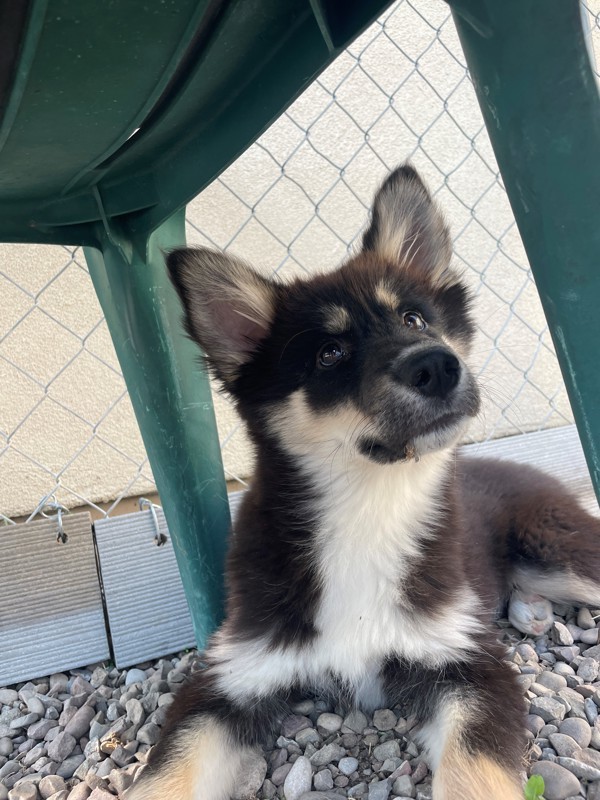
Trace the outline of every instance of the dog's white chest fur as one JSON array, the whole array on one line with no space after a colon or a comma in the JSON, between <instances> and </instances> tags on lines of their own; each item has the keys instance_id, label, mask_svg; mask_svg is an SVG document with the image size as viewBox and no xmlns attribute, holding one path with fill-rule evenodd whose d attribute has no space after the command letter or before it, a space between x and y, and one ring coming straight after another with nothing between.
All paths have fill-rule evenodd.
<instances>
[{"instance_id":1,"label":"dog's white chest fur","mask_svg":"<svg viewBox=\"0 0 600 800\"><path fill-rule=\"evenodd\" d=\"M362 464L354 477L351 471L332 478L324 499L324 509L317 542L317 555L323 590L315 623L320 635L315 647L318 662L328 662L335 672L355 683L368 665L390 655L419 660L424 663L442 663L471 645L469 634L474 630L472 596L465 594L458 597L437 615L429 617L412 608L410 599L403 590L404 580L430 531L429 525L436 519L447 458L444 454L432 454L418 463L400 464L395 467Z\"/></svg>"},{"instance_id":2,"label":"dog's white chest fur","mask_svg":"<svg viewBox=\"0 0 600 800\"><path fill-rule=\"evenodd\" d=\"M315 618L317 634L308 644L272 649L267 637L238 643L222 634L212 651L224 663L213 669L227 678L223 682L229 694L264 696L280 688L294 684L322 684L325 676L333 674L346 683L361 702L370 705L379 700L376 676L385 657L396 656L435 666L457 659L473 646L471 635L480 627L475 615L475 596L467 590L449 601L437 614L429 615L411 607L410 600L403 591L403 580L429 532L428 524L435 520L447 457L440 453L428 455L421 463L400 464L395 467L363 466L354 473L346 465L337 475L332 468L326 490L322 493L318 517L319 525L314 551L315 567L320 580L320 596Z\"/></svg>"}]
</instances>

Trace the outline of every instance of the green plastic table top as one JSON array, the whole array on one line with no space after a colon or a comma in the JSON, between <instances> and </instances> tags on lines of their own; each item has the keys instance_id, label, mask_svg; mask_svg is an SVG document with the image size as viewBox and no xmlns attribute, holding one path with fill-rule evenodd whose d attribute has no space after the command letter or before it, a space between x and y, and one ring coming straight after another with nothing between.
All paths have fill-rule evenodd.
<instances>
[{"instance_id":1,"label":"green plastic table top","mask_svg":"<svg viewBox=\"0 0 600 800\"><path fill-rule=\"evenodd\" d=\"M246 148L328 63L389 4L387 0L85 0L0 0L0 241L97 245L98 222L134 240L147 234L200 191Z\"/></svg>"}]
</instances>

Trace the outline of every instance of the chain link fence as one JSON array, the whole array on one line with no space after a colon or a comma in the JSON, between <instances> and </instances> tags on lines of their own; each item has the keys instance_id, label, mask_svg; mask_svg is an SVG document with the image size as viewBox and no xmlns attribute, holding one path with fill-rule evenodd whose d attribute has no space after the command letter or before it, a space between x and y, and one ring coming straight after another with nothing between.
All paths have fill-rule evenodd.
<instances>
[{"instance_id":1,"label":"chain link fence","mask_svg":"<svg viewBox=\"0 0 600 800\"><path fill-rule=\"evenodd\" d=\"M571 413L546 324L447 6L440 0L399 0L320 76L280 119L188 208L188 241L234 251L263 268L283 276L332 268L351 251L359 239L374 190L389 169L408 159L421 171L447 214L454 235L455 259L475 291L479 336L472 359L485 395L484 410L469 435L475 441L571 423ZM155 486L116 357L79 248L0 245L0 384L0 521L33 516L52 497L67 507L87 506L99 517L127 508L124 498L153 492ZM227 478L244 481L252 470L250 451L232 406L219 394L216 406ZM591 49L600 54L600 0L588 0L581 6Z\"/></svg>"}]
</instances>

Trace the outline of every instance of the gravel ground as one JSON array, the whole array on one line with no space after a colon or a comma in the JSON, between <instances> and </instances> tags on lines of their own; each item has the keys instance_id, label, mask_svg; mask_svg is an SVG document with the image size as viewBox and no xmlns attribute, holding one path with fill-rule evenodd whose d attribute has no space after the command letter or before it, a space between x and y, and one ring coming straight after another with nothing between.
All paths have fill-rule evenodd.
<instances>
[{"instance_id":1,"label":"gravel ground","mask_svg":"<svg viewBox=\"0 0 600 800\"><path fill-rule=\"evenodd\" d=\"M194 651L122 671L104 663L0 689L0 800L106 800L121 796L145 762L149 750L155 743L174 692L200 664ZM276 743L247 769L235 799L336 800L342 797L370 800L394 798L431 799L431 775L412 735L416 720L404 716L401 708L381 709L369 717L357 711L347 714L320 699L307 699L299 702L284 722ZM525 638L501 619L499 634L508 646L508 654L528 702L529 771L543 775L546 785L545 800L600 799L600 648L597 621L600 611L556 606L556 622L549 634L535 639Z\"/></svg>"}]
</instances>

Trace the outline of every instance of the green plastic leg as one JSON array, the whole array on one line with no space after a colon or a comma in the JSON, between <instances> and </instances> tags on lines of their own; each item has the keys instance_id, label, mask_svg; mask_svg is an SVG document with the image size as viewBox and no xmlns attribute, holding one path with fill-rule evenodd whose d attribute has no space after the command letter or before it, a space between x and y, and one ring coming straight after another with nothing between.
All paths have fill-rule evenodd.
<instances>
[{"instance_id":1,"label":"green plastic leg","mask_svg":"<svg viewBox=\"0 0 600 800\"><path fill-rule=\"evenodd\" d=\"M600 99L588 56L577 0L450 0L457 28L498 163L528 256L553 339L594 485L600 500L600 128Z\"/></svg>"},{"instance_id":2,"label":"green plastic leg","mask_svg":"<svg viewBox=\"0 0 600 800\"><path fill-rule=\"evenodd\" d=\"M180 323L181 307L166 274L162 251L185 243L184 210L172 216L137 249L124 237L101 232L101 249L86 248L85 253L91 276L108 324L145 444L169 527L192 617L198 646L203 648L207 637L220 622L223 612L223 569L229 520L229 509L210 389L207 377L199 367L197 349L183 334Z\"/></svg>"}]
</instances>

